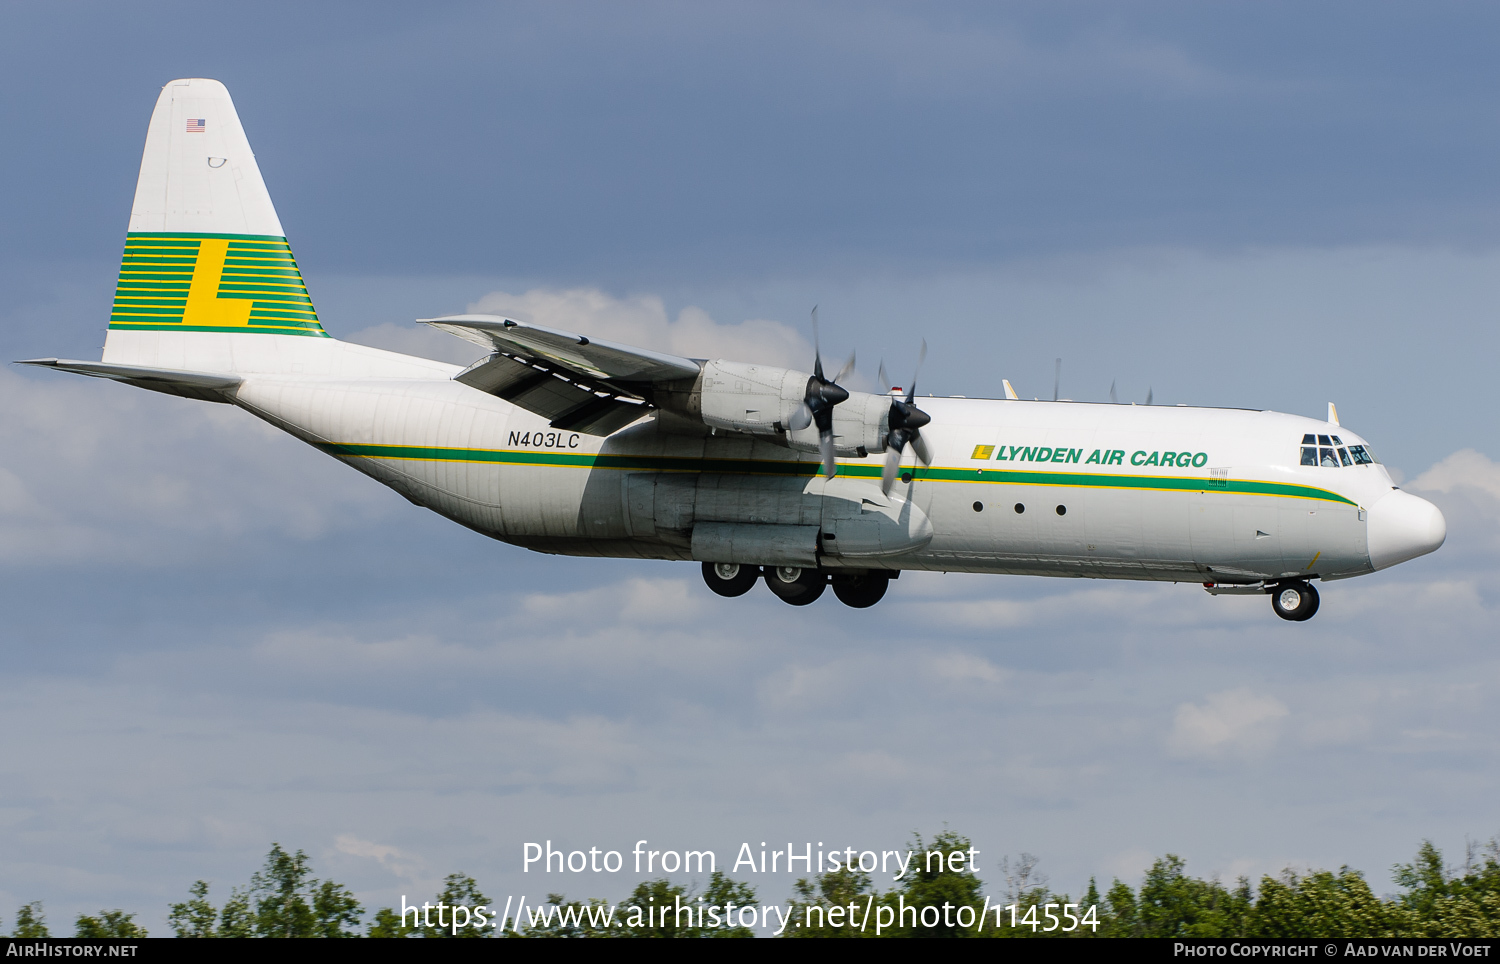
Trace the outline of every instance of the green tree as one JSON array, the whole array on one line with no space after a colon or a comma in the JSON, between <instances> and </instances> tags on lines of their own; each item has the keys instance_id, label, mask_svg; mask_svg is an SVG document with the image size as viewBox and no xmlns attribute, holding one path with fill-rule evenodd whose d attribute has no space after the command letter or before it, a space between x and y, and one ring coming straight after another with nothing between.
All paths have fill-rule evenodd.
<instances>
[{"instance_id":1,"label":"green tree","mask_svg":"<svg viewBox=\"0 0 1500 964\"><path fill-rule=\"evenodd\" d=\"M969 864L971 843L967 837L945 830L926 843L920 834L914 834L910 850L914 851L910 867L902 881L898 894L906 906L917 906L919 917L916 927L908 927L898 920L895 930L888 932L891 936L913 936L941 938L973 936L978 929L977 915L983 910L982 882ZM937 926L927 927L920 920L921 908L939 908ZM974 926L964 927L959 924L958 908L969 906L976 918Z\"/></svg>"},{"instance_id":2,"label":"green tree","mask_svg":"<svg viewBox=\"0 0 1500 964\"><path fill-rule=\"evenodd\" d=\"M1397 905L1383 901L1374 895L1361 874L1344 866L1337 874L1319 869L1301 877L1288 868L1279 878L1264 876L1246 936L1273 938L1371 937L1400 936L1405 929L1407 914Z\"/></svg>"},{"instance_id":3,"label":"green tree","mask_svg":"<svg viewBox=\"0 0 1500 964\"><path fill-rule=\"evenodd\" d=\"M248 938L257 936L256 917L247 894L236 887L220 912L220 923L216 936L224 938Z\"/></svg>"},{"instance_id":4,"label":"green tree","mask_svg":"<svg viewBox=\"0 0 1500 964\"><path fill-rule=\"evenodd\" d=\"M1500 840L1492 839L1481 848L1470 843L1463 867L1451 872L1445 868L1441 852L1429 841L1424 841L1413 863L1395 866L1395 881L1407 891L1396 902L1407 915L1404 924L1410 937L1491 937L1500 935Z\"/></svg>"},{"instance_id":5,"label":"green tree","mask_svg":"<svg viewBox=\"0 0 1500 964\"><path fill-rule=\"evenodd\" d=\"M618 915L612 915L606 902L592 898L587 901L567 901L563 894L548 894L546 905L539 918L535 913L526 914L520 924L523 930L510 929L505 931L506 938L609 938L625 936L619 929L610 929L618 924ZM530 919L535 919L538 923L529 927ZM499 925L503 930L507 923L500 920Z\"/></svg>"},{"instance_id":6,"label":"green tree","mask_svg":"<svg viewBox=\"0 0 1500 964\"><path fill-rule=\"evenodd\" d=\"M825 937L852 937L877 936L868 927L862 932L856 927L851 928L846 909L852 904L862 909L868 905L872 887L870 876L863 871L842 867L837 871L824 872L811 880L799 878L794 885L795 896L791 903L789 923L782 936L798 938ZM829 911L835 908L844 908L834 915L840 926L829 923Z\"/></svg>"},{"instance_id":7,"label":"green tree","mask_svg":"<svg viewBox=\"0 0 1500 964\"><path fill-rule=\"evenodd\" d=\"M362 908L349 890L341 884L313 879L309 860L301 850L292 855L274 843L265 866L251 877L249 892L242 897L243 905L235 903L236 893L226 905L221 930L225 936L240 936L247 925L256 937L312 937L329 938L358 936L353 929L359 925ZM246 913L253 905L253 916Z\"/></svg>"},{"instance_id":8,"label":"green tree","mask_svg":"<svg viewBox=\"0 0 1500 964\"><path fill-rule=\"evenodd\" d=\"M928 842L917 833L910 844L911 860L898 887L883 893L874 888L869 873L845 866L795 883L789 923L783 937L928 937L1011 936L1007 927L998 932L991 917L987 925L977 918L984 906L981 881L971 866L970 840L946 830ZM1029 899L1046 893L1046 886L1036 887L1035 858L1025 855L1010 878ZM921 914L928 907L928 921L936 913L936 926L927 926ZM967 914L959 914L962 907L972 908ZM1002 861L1003 873L1012 865Z\"/></svg>"},{"instance_id":9,"label":"green tree","mask_svg":"<svg viewBox=\"0 0 1500 964\"><path fill-rule=\"evenodd\" d=\"M748 883L734 881L721 872L712 871L708 885L698 900L706 906L724 908L730 906L741 907L756 904L757 896ZM750 938L755 936L751 928L736 926L707 927L701 928L702 932L693 936L712 938Z\"/></svg>"},{"instance_id":10,"label":"green tree","mask_svg":"<svg viewBox=\"0 0 1500 964\"><path fill-rule=\"evenodd\" d=\"M46 925L41 901L34 901L23 905L18 910L15 928L12 932L12 937L23 938L42 938L49 937L50 933Z\"/></svg>"},{"instance_id":11,"label":"green tree","mask_svg":"<svg viewBox=\"0 0 1500 964\"><path fill-rule=\"evenodd\" d=\"M1134 892L1130 886L1116 878L1106 894L1099 913L1100 926L1097 934L1102 937L1141 937L1145 926L1140 919L1139 908Z\"/></svg>"},{"instance_id":12,"label":"green tree","mask_svg":"<svg viewBox=\"0 0 1500 964\"><path fill-rule=\"evenodd\" d=\"M402 918L393 908L385 907L378 910L375 914L367 932L366 936L370 938L405 938L417 936L421 928L408 926Z\"/></svg>"},{"instance_id":13,"label":"green tree","mask_svg":"<svg viewBox=\"0 0 1500 964\"><path fill-rule=\"evenodd\" d=\"M602 900L568 901L560 894L549 894L547 905L535 914L529 911L521 922L522 932L507 931L505 937L546 938L687 938L754 937L750 927L725 926L725 908L755 905L756 895L752 888L715 870L701 896L688 888L663 879L642 882L635 887L630 896L613 908ZM710 908L718 907L719 926L714 926Z\"/></svg>"},{"instance_id":14,"label":"green tree","mask_svg":"<svg viewBox=\"0 0 1500 964\"><path fill-rule=\"evenodd\" d=\"M990 937L1046 937L1067 936L1060 928L1049 931L1042 929L1048 926L1045 916L1046 905L1050 903L1062 904L1070 902L1066 895L1057 895L1051 891L1046 875L1038 871L1039 858L1023 851L1014 862L1009 856L1001 858L997 869L1004 883L1002 897L991 902L991 916L976 929L978 935ZM1038 921L1037 928L1026 924L1011 926L1009 913L1003 909L1015 904L1014 916L1017 921L1027 918ZM995 907L1000 907L1000 926L996 926Z\"/></svg>"},{"instance_id":15,"label":"green tree","mask_svg":"<svg viewBox=\"0 0 1500 964\"><path fill-rule=\"evenodd\" d=\"M640 883L617 909L620 936L636 938L679 938L754 937L751 928L735 925L739 907L756 904L756 894L747 884L734 882L715 870L708 888L700 898L685 887L660 879ZM714 916L708 908L718 906L719 926L713 926Z\"/></svg>"},{"instance_id":16,"label":"green tree","mask_svg":"<svg viewBox=\"0 0 1500 964\"><path fill-rule=\"evenodd\" d=\"M115 910L102 910L97 917L81 915L77 918L76 924L75 937L115 939L144 938L148 936L146 929L133 921L134 915L115 908Z\"/></svg>"},{"instance_id":17,"label":"green tree","mask_svg":"<svg viewBox=\"0 0 1500 964\"><path fill-rule=\"evenodd\" d=\"M489 925L479 926L473 913L481 906L488 908L490 901L479 889L475 880L467 875L456 873L446 876L444 889L438 894L433 903L433 909L427 917L438 922L432 926L423 928L423 936L437 938L487 938L493 936L494 931ZM460 909L464 911L462 919L454 912Z\"/></svg>"},{"instance_id":18,"label":"green tree","mask_svg":"<svg viewBox=\"0 0 1500 964\"><path fill-rule=\"evenodd\" d=\"M209 884L200 879L190 887L190 900L170 905L169 923L178 938L210 938L218 936L216 925L218 912L207 899Z\"/></svg>"},{"instance_id":19,"label":"green tree","mask_svg":"<svg viewBox=\"0 0 1500 964\"><path fill-rule=\"evenodd\" d=\"M1245 933L1246 919L1252 905L1252 897L1248 881L1242 877L1232 892L1215 880L1206 881L1183 874L1185 862L1175 855L1169 854L1153 863L1145 876L1139 895L1138 909L1142 936L1212 938L1241 936Z\"/></svg>"}]
</instances>

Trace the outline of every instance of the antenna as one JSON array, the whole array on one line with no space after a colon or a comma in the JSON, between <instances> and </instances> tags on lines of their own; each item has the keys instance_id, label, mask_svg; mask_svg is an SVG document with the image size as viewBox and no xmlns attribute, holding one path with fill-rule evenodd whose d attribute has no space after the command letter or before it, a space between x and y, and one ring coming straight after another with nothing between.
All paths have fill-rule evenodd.
<instances>
[{"instance_id":1,"label":"antenna","mask_svg":"<svg viewBox=\"0 0 1500 964\"><path fill-rule=\"evenodd\" d=\"M1053 401L1059 401L1060 381L1060 375L1062 363L1062 359L1060 357L1055 360L1055 373Z\"/></svg>"}]
</instances>

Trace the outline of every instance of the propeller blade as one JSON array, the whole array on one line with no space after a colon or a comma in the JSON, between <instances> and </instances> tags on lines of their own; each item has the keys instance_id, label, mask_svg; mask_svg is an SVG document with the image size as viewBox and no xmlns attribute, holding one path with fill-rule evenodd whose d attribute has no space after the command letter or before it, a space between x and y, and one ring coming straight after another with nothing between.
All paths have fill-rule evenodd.
<instances>
[{"instance_id":1,"label":"propeller blade","mask_svg":"<svg viewBox=\"0 0 1500 964\"><path fill-rule=\"evenodd\" d=\"M906 401L909 405L914 399L916 392L917 378L927 353L927 345L924 338L921 343L921 347L917 364L906 398Z\"/></svg>"},{"instance_id":2,"label":"propeller blade","mask_svg":"<svg viewBox=\"0 0 1500 964\"><path fill-rule=\"evenodd\" d=\"M842 382L846 376L854 370L856 357L855 352L851 352L850 357L834 379L834 383Z\"/></svg>"},{"instance_id":3,"label":"propeller blade","mask_svg":"<svg viewBox=\"0 0 1500 964\"><path fill-rule=\"evenodd\" d=\"M1146 398L1145 404L1148 406L1152 405L1153 401L1153 389L1148 388L1148 394Z\"/></svg>"},{"instance_id":4,"label":"propeller blade","mask_svg":"<svg viewBox=\"0 0 1500 964\"><path fill-rule=\"evenodd\" d=\"M900 448L888 445L882 473L882 494L889 496L899 469L902 453Z\"/></svg>"},{"instance_id":5,"label":"propeller blade","mask_svg":"<svg viewBox=\"0 0 1500 964\"><path fill-rule=\"evenodd\" d=\"M1055 359L1055 374L1053 402L1058 401L1060 392L1060 374L1062 362L1061 358Z\"/></svg>"},{"instance_id":6,"label":"propeller blade","mask_svg":"<svg viewBox=\"0 0 1500 964\"><path fill-rule=\"evenodd\" d=\"M884 394L889 394L891 387L885 367L882 360L880 363L878 373L878 381Z\"/></svg>"},{"instance_id":7,"label":"propeller blade","mask_svg":"<svg viewBox=\"0 0 1500 964\"><path fill-rule=\"evenodd\" d=\"M820 382L825 381L821 361L820 340L818 326L818 307L816 304L811 311L811 322L814 336L815 346L815 370L814 374Z\"/></svg>"},{"instance_id":8,"label":"propeller blade","mask_svg":"<svg viewBox=\"0 0 1500 964\"><path fill-rule=\"evenodd\" d=\"M932 462L932 456L925 441L920 433L915 433L910 442L915 453L925 466L930 466Z\"/></svg>"},{"instance_id":9,"label":"propeller blade","mask_svg":"<svg viewBox=\"0 0 1500 964\"><path fill-rule=\"evenodd\" d=\"M812 423L813 413L807 404L803 401L791 416L787 424L788 429L794 432L804 430Z\"/></svg>"},{"instance_id":10,"label":"propeller blade","mask_svg":"<svg viewBox=\"0 0 1500 964\"><path fill-rule=\"evenodd\" d=\"M825 476L830 479L834 478L837 473L833 436L832 431L820 434L819 444Z\"/></svg>"},{"instance_id":11,"label":"propeller blade","mask_svg":"<svg viewBox=\"0 0 1500 964\"><path fill-rule=\"evenodd\" d=\"M1109 396L1111 404L1118 404L1116 389L1116 382L1112 380Z\"/></svg>"}]
</instances>

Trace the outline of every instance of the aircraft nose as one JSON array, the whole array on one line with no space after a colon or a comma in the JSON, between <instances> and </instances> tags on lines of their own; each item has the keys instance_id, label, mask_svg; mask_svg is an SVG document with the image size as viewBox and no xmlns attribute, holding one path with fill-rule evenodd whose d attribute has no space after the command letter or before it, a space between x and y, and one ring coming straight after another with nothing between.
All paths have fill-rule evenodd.
<instances>
[{"instance_id":1,"label":"aircraft nose","mask_svg":"<svg viewBox=\"0 0 1500 964\"><path fill-rule=\"evenodd\" d=\"M1388 494L1368 510L1367 541L1370 560L1375 569L1383 569L1433 551L1442 545L1446 537L1446 522L1440 510L1428 501L1399 490Z\"/></svg>"}]
</instances>

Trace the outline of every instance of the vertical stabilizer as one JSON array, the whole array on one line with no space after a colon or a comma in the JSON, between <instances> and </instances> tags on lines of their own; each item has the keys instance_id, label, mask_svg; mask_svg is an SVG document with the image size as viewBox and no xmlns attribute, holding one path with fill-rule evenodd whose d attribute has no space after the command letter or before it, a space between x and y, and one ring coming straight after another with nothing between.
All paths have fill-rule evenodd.
<instances>
[{"instance_id":1,"label":"vertical stabilizer","mask_svg":"<svg viewBox=\"0 0 1500 964\"><path fill-rule=\"evenodd\" d=\"M236 351L243 338L326 338L226 87L213 79L182 79L163 87L149 126L104 353L105 361L200 370L235 370L235 357L269 359L287 354L286 350L266 351L274 343L257 343L252 351Z\"/></svg>"}]
</instances>

